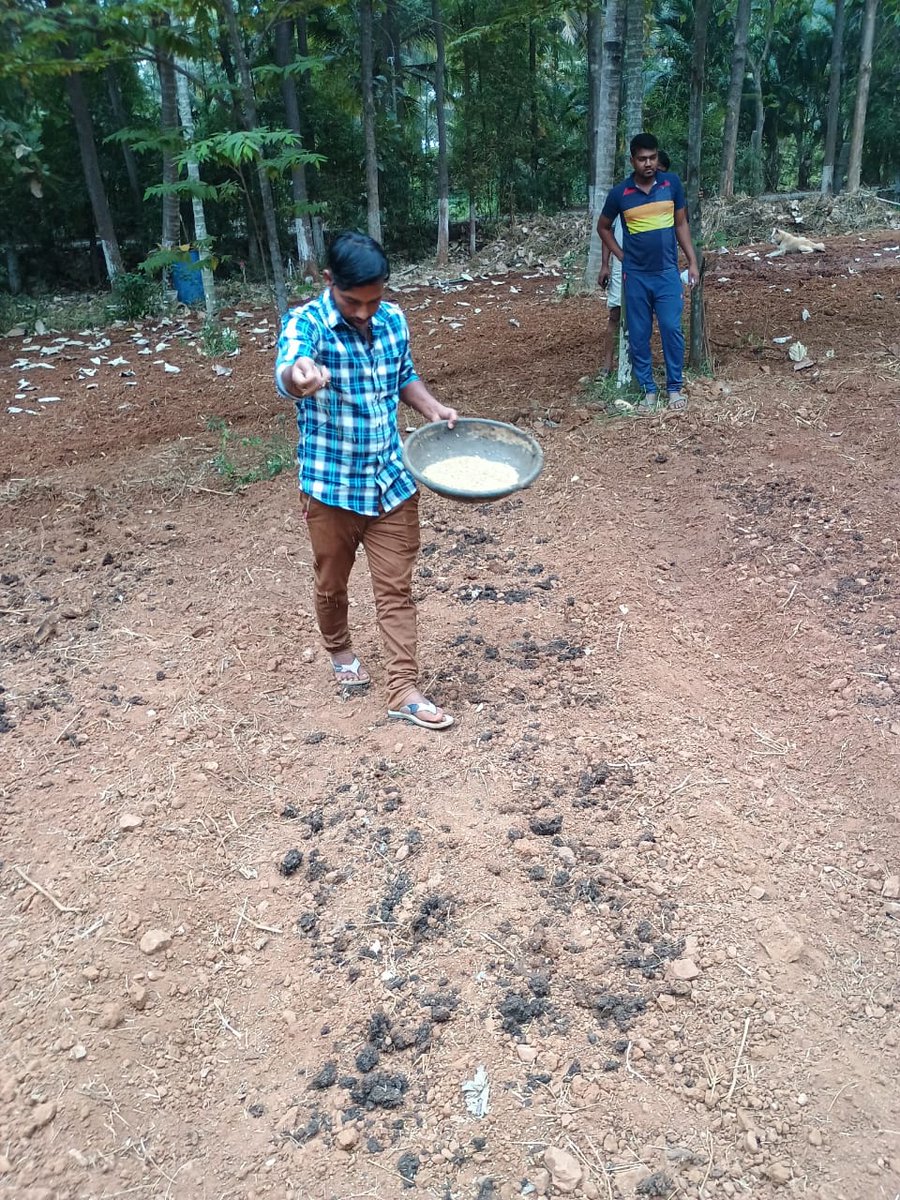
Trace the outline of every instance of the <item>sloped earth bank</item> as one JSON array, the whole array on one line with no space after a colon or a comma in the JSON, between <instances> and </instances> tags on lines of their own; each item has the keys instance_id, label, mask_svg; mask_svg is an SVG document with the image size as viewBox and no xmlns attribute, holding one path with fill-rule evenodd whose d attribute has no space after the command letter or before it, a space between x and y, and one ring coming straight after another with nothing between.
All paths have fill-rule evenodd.
<instances>
[{"instance_id":1,"label":"sloped earth bank","mask_svg":"<svg viewBox=\"0 0 900 1200\"><path fill-rule=\"evenodd\" d=\"M2 607L0 955L0 1195L20 1200L431 1197L814 1197L820 1200L894 1200L900 1192L898 1069L900 626L897 445L900 434L900 255L895 234L843 238L808 260L726 255L709 270L708 306L718 379L694 386L687 416L641 423L605 418L578 383L597 369L601 300L565 297L550 272L404 293L420 369L439 394L468 412L517 419L542 440L547 469L529 494L486 508L423 499L423 549L416 581L427 689L458 716L443 736L386 722L382 695L339 696L317 644L310 608L310 556L291 477L229 493L207 464L218 447L207 417L267 437L282 406L270 383L274 324L264 311L237 318L243 349L221 376L189 344L198 323L2 342ZM383 666L364 569L352 581L357 647L377 679ZM460 1087L485 1068L488 1115L472 1116ZM795 372L783 338L803 341L813 365Z\"/></svg>"}]
</instances>

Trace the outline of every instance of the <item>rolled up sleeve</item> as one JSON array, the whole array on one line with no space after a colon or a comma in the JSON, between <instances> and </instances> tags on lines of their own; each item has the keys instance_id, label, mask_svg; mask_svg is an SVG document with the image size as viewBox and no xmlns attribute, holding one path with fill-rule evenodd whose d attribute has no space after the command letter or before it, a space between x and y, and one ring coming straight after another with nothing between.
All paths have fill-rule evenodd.
<instances>
[{"instance_id":1,"label":"rolled up sleeve","mask_svg":"<svg viewBox=\"0 0 900 1200\"><path fill-rule=\"evenodd\" d=\"M290 313L284 321L278 343L275 366L275 385L280 394L293 399L282 384L282 370L301 357L308 357L316 360L319 351L320 339L318 327L303 310Z\"/></svg>"}]
</instances>

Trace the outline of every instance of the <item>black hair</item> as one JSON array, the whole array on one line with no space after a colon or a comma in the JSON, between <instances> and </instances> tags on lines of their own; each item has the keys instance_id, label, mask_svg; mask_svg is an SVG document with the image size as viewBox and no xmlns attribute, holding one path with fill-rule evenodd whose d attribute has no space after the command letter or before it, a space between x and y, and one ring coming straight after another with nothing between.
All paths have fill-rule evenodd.
<instances>
[{"instance_id":1,"label":"black hair","mask_svg":"<svg viewBox=\"0 0 900 1200\"><path fill-rule=\"evenodd\" d=\"M659 166L664 172L668 172L671 165L671 161L669 155L663 150L658 150L658 160Z\"/></svg>"},{"instance_id":2,"label":"black hair","mask_svg":"<svg viewBox=\"0 0 900 1200\"><path fill-rule=\"evenodd\" d=\"M389 261L381 245L370 236L354 231L346 231L337 235L328 250L327 265L336 286L342 290L386 280L390 274Z\"/></svg>"},{"instance_id":3,"label":"black hair","mask_svg":"<svg viewBox=\"0 0 900 1200\"><path fill-rule=\"evenodd\" d=\"M641 132L634 136L631 140L629 149L632 158L638 150L647 150L651 151L658 150L659 146L657 138L653 135L645 132Z\"/></svg>"}]
</instances>

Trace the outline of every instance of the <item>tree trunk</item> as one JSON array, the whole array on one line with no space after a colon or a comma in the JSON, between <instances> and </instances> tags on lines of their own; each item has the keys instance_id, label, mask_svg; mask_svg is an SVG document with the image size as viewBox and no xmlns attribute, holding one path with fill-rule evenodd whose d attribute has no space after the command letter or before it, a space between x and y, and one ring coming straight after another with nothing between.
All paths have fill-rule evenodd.
<instances>
[{"instance_id":1,"label":"tree trunk","mask_svg":"<svg viewBox=\"0 0 900 1200\"><path fill-rule=\"evenodd\" d=\"M752 0L738 0L734 32L734 45L731 64L731 77L727 102L720 172L719 192L721 197L731 197L734 193L734 178L736 151L743 89L747 63L747 47L752 4Z\"/></svg>"},{"instance_id":2,"label":"tree trunk","mask_svg":"<svg viewBox=\"0 0 900 1200\"><path fill-rule=\"evenodd\" d=\"M163 134L174 133L178 125L177 92L174 64L171 56L158 49L155 58L160 85L161 101L161 129ZM162 218L161 247L171 248L178 244L180 228L180 206L178 196L171 194L162 196ZM162 155L162 183L172 185L177 181L178 172L174 159L174 152L164 147Z\"/></svg>"},{"instance_id":3,"label":"tree trunk","mask_svg":"<svg viewBox=\"0 0 900 1200\"><path fill-rule=\"evenodd\" d=\"M310 219L308 211L308 196L305 167L302 162L292 167L292 196L295 209L294 224L299 273L302 277L311 276L318 279L318 272L313 245ZM302 132L298 92L294 78L285 72L282 76L281 85L282 95L288 127L302 140ZM291 43L292 22L283 19L275 24L275 62L281 69L286 67L292 62Z\"/></svg>"},{"instance_id":4,"label":"tree trunk","mask_svg":"<svg viewBox=\"0 0 900 1200\"><path fill-rule=\"evenodd\" d=\"M694 7L694 24L689 96L686 189L687 214L698 258L698 265L702 265L702 217L700 197L700 174L703 128L703 104L707 39L711 0L696 0ZM704 323L703 285L702 274L691 293L689 347L689 364L695 371L703 368L706 357L706 337Z\"/></svg>"},{"instance_id":5,"label":"tree trunk","mask_svg":"<svg viewBox=\"0 0 900 1200\"><path fill-rule=\"evenodd\" d=\"M385 56L388 68L388 84L389 110L392 118L396 119L398 111L398 83L402 67L400 38L398 25L396 0L386 0L384 16L381 25Z\"/></svg>"},{"instance_id":6,"label":"tree trunk","mask_svg":"<svg viewBox=\"0 0 900 1200\"><path fill-rule=\"evenodd\" d=\"M528 26L529 48L529 144L532 205L536 211L539 206L539 117L538 100L537 37L536 24L533 19Z\"/></svg>"},{"instance_id":7,"label":"tree trunk","mask_svg":"<svg viewBox=\"0 0 900 1200\"><path fill-rule=\"evenodd\" d=\"M764 144L765 150L763 163L764 171L764 189L768 191L777 191L780 183L779 115L778 107L773 107L766 110L764 125Z\"/></svg>"},{"instance_id":8,"label":"tree trunk","mask_svg":"<svg viewBox=\"0 0 900 1200\"><path fill-rule=\"evenodd\" d=\"M81 76L74 71L64 77L65 87L75 126L86 185L109 279L111 283L124 268L106 192L100 169L91 117L84 92Z\"/></svg>"},{"instance_id":9,"label":"tree trunk","mask_svg":"<svg viewBox=\"0 0 900 1200\"><path fill-rule=\"evenodd\" d=\"M596 227L606 196L614 181L614 176L622 67L625 0L607 0L600 60L600 91L595 156L595 169L589 198L591 227L590 245L585 276L586 289L592 292L597 288L602 246Z\"/></svg>"},{"instance_id":10,"label":"tree trunk","mask_svg":"<svg viewBox=\"0 0 900 1200\"><path fill-rule=\"evenodd\" d=\"M435 98L438 138L438 219L436 265L442 266L447 264L449 257L449 184L445 102L445 60L444 35L441 0L432 0L432 11L436 49L435 82Z\"/></svg>"},{"instance_id":11,"label":"tree trunk","mask_svg":"<svg viewBox=\"0 0 900 1200\"><path fill-rule=\"evenodd\" d=\"M643 68L645 0L626 0L624 62L623 68L624 170L628 172L629 146L631 138L643 130Z\"/></svg>"},{"instance_id":12,"label":"tree trunk","mask_svg":"<svg viewBox=\"0 0 900 1200\"><path fill-rule=\"evenodd\" d=\"M589 210L593 212L593 189L596 176L596 156L600 107L600 95L603 17L600 0L589 0L587 19L588 109L588 170L587 185Z\"/></svg>"},{"instance_id":13,"label":"tree trunk","mask_svg":"<svg viewBox=\"0 0 900 1200\"><path fill-rule=\"evenodd\" d=\"M476 249L477 213L475 173L472 157L472 134L469 117L472 110L472 75L471 48L466 41L462 47L462 55L463 155L464 169L468 199L468 235L469 257L474 257Z\"/></svg>"},{"instance_id":14,"label":"tree trunk","mask_svg":"<svg viewBox=\"0 0 900 1200\"><path fill-rule=\"evenodd\" d=\"M753 98L754 102L755 120L750 142L751 157L750 170L751 176L750 189L751 195L759 195L763 190L763 173L762 140L765 115L762 86L762 58L759 62L751 59L750 62L754 86Z\"/></svg>"},{"instance_id":15,"label":"tree trunk","mask_svg":"<svg viewBox=\"0 0 900 1200\"><path fill-rule=\"evenodd\" d=\"M808 132L804 123L802 127L796 133L796 153L798 166L797 179L797 189L803 191L808 191L810 186L811 162L811 148L807 136Z\"/></svg>"},{"instance_id":16,"label":"tree trunk","mask_svg":"<svg viewBox=\"0 0 900 1200\"><path fill-rule=\"evenodd\" d=\"M374 68L373 25L373 0L359 0L360 51L362 90L362 106L365 146L365 163L367 202L367 226L369 235L380 243L382 239L380 207L373 76Z\"/></svg>"},{"instance_id":17,"label":"tree trunk","mask_svg":"<svg viewBox=\"0 0 900 1200\"><path fill-rule=\"evenodd\" d=\"M287 310L287 294L279 241L274 199L263 156L257 161L257 173L272 272L274 298L279 314ZM254 91L248 63L236 17L233 0L221 0L221 6L225 16L231 49L237 69L243 119L248 132L256 130L259 126Z\"/></svg>"},{"instance_id":18,"label":"tree trunk","mask_svg":"<svg viewBox=\"0 0 900 1200\"><path fill-rule=\"evenodd\" d=\"M764 190L763 135L766 115L765 111L763 87L764 75L768 61L775 20L775 8L776 0L770 0L766 21L766 28L764 44L759 57L755 59L747 52L754 83L754 102L755 118L754 127L751 137L751 172L752 178L751 193L757 195Z\"/></svg>"},{"instance_id":19,"label":"tree trunk","mask_svg":"<svg viewBox=\"0 0 900 1200\"><path fill-rule=\"evenodd\" d=\"M311 151L316 150L316 133L311 113L310 90L307 78L304 74L296 84L300 111L304 114L306 141L306 148ZM311 215L310 220L314 251L317 263L324 263L326 254L322 218L317 212ZM308 28L306 15L299 14L295 22L297 47L301 58L309 58ZM317 176L314 171L308 184L312 199L315 200Z\"/></svg>"},{"instance_id":20,"label":"tree trunk","mask_svg":"<svg viewBox=\"0 0 900 1200\"><path fill-rule=\"evenodd\" d=\"M860 189L862 155L869 90L872 70L872 59L878 7L878 0L866 0L864 13L861 44L859 73L851 134L847 184L847 191L854 192Z\"/></svg>"},{"instance_id":21,"label":"tree trunk","mask_svg":"<svg viewBox=\"0 0 900 1200\"><path fill-rule=\"evenodd\" d=\"M841 144L839 149L833 184L833 190L836 194L845 186L848 174L850 147L850 142L845 140Z\"/></svg>"},{"instance_id":22,"label":"tree trunk","mask_svg":"<svg viewBox=\"0 0 900 1200\"><path fill-rule=\"evenodd\" d=\"M20 294L22 287L21 267L18 251L14 245L7 243L4 247L4 254L6 262L7 278L7 288L10 294L14 296Z\"/></svg>"},{"instance_id":23,"label":"tree trunk","mask_svg":"<svg viewBox=\"0 0 900 1200\"><path fill-rule=\"evenodd\" d=\"M111 63L104 71L111 108L117 129L125 129L129 124L122 97L115 66ZM121 147L130 189L135 203L135 211L139 213L143 202L143 197L139 182L136 160L132 149L126 142L122 142Z\"/></svg>"},{"instance_id":24,"label":"tree trunk","mask_svg":"<svg viewBox=\"0 0 900 1200\"><path fill-rule=\"evenodd\" d=\"M184 69L178 71L176 84L178 108L184 139L187 144L187 171L188 179L198 183L200 179L199 167L190 147L194 139L194 125L188 81ZM196 246L202 259L209 257L210 248L203 201L199 196L192 196L191 201L194 220ZM212 270L207 265L201 268L207 320L213 322L216 316L216 305L215 284ZM184 68L188 64L182 63L178 65Z\"/></svg>"},{"instance_id":25,"label":"tree trunk","mask_svg":"<svg viewBox=\"0 0 900 1200\"><path fill-rule=\"evenodd\" d=\"M833 193L838 131L840 119L840 98L843 63L843 53L845 14L844 0L834 0L834 11L831 52L824 155L821 184L821 192L826 195Z\"/></svg>"}]
</instances>

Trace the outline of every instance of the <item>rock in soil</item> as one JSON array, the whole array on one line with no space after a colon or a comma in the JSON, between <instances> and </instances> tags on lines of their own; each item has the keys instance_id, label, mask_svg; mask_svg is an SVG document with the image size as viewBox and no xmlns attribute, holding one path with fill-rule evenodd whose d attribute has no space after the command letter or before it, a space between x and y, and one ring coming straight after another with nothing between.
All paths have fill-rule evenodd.
<instances>
[{"instance_id":1,"label":"rock in soil","mask_svg":"<svg viewBox=\"0 0 900 1200\"><path fill-rule=\"evenodd\" d=\"M573 1193L581 1181L583 1174L583 1168L576 1158L569 1152L560 1148L552 1147L546 1150L543 1156L544 1165L550 1173L553 1187L563 1194Z\"/></svg>"},{"instance_id":2,"label":"rock in soil","mask_svg":"<svg viewBox=\"0 0 900 1200\"><path fill-rule=\"evenodd\" d=\"M144 934L140 941L140 948L143 953L147 955L153 955L171 947L173 939L171 933L164 930L156 929L151 929Z\"/></svg>"}]
</instances>

